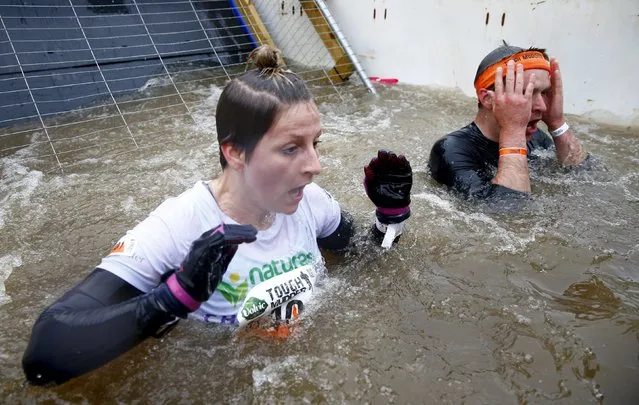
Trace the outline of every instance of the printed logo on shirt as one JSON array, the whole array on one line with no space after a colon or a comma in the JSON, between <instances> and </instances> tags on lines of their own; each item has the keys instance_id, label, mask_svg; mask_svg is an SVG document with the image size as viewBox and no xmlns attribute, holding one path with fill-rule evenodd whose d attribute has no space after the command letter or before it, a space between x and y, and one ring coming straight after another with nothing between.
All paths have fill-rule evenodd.
<instances>
[{"instance_id":1,"label":"printed logo on shirt","mask_svg":"<svg viewBox=\"0 0 639 405\"><path fill-rule=\"evenodd\" d=\"M313 290L313 285L309 276L305 272L301 271L299 276L292 279L286 280L286 281L266 290L269 295L272 309L279 307L284 303L291 300L295 297L304 292ZM296 313L300 309L296 308ZM310 275L314 277L314 274Z\"/></svg>"},{"instance_id":2,"label":"printed logo on shirt","mask_svg":"<svg viewBox=\"0 0 639 405\"><path fill-rule=\"evenodd\" d=\"M314 259L313 254L309 252L300 252L290 257L286 257L282 259L269 262L264 264L260 267L254 267L249 270L249 277L251 285L254 286L264 281L272 278L278 275L289 272L301 266L312 263Z\"/></svg>"},{"instance_id":3,"label":"printed logo on shirt","mask_svg":"<svg viewBox=\"0 0 639 405\"><path fill-rule=\"evenodd\" d=\"M119 255L133 257L135 250L136 245L136 241L133 237L129 235L125 235L114 245L109 254L110 255Z\"/></svg>"},{"instance_id":4,"label":"printed logo on shirt","mask_svg":"<svg viewBox=\"0 0 639 405\"><path fill-rule=\"evenodd\" d=\"M248 284L248 280L245 279L243 282L236 286L232 285L238 283L241 279L240 275L236 273L229 274L229 279L233 284L222 281L217 288L224 298L234 306L242 302L246 296L249 288Z\"/></svg>"},{"instance_id":5,"label":"printed logo on shirt","mask_svg":"<svg viewBox=\"0 0 639 405\"><path fill-rule=\"evenodd\" d=\"M229 279L230 283L224 281L220 283L217 289L220 293L231 305L236 306L242 303L246 296L249 288L274 277L291 271L299 267L313 262L313 254L309 252L301 252L292 256L266 263L258 267L254 267L249 270L249 278L243 280L240 284L241 276L237 273L233 273L229 275Z\"/></svg>"},{"instance_id":6,"label":"printed logo on shirt","mask_svg":"<svg viewBox=\"0 0 639 405\"><path fill-rule=\"evenodd\" d=\"M203 317L204 322L209 323L216 323L228 325L233 325L237 324L237 319L236 315L220 316L212 314L205 314Z\"/></svg>"},{"instance_id":7,"label":"printed logo on shirt","mask_svg":"<svg viewBox=\"0 0 639 405\"><path fill-rule=\"evenodd\" d=\"M247 300L241 312L243 317L248 320L251 320L263 314L268 307L268 303L260 298L252 297Z\"/></svg>"}]
</instances>

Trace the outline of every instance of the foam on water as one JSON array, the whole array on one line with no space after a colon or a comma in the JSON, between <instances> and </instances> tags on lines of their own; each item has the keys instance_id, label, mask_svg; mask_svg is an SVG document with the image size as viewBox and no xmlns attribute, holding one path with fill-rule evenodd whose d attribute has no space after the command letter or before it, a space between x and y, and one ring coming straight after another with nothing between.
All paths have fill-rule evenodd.
<instances>
[{"instance_id":1,"label":"foam on water","mask_svg":"<svg viewBox=\"0 0 639 405\"><path fill-rule=\"evenodd\" d=\"M261 401L269 402L273 401L278 402L287 397L289 401L293 398L301 403L315 403L319 401L331 403L341 403L345 401L361 399L363 392L370 390L372 387L367 370L360 369L343 357L327 356L322 357L298 355L290 355L268 360L264 366L254 368L252 372L253 386L253 395ZM344 387L351 388L344 391ZM287 396L281 396L285 392Z\"/></svg>"},{"instance_id":2,"label":"foam on water","mask_svg":"<svg viewBox=\"0 0 639 405\"><path fill-rule=\"evenodd\" d=\"M140 208L136 206L135 201L133 196L128 196L122 201L120 203L121 208L128 214L132 214L139 215L140 213Z\"/></svg>"},{"instance_id":3,"label":"foam on water","mask_svg":"<svg viewBox=\"0 0 639 405\"><path fill-rule=\"evenodd\" d=\"M413 199L426 201L434 208L444 213L433 211L432 221L437 221L441 227L455 228L459 226L455 222L456 220L461 221L467 226L467 230L471 231L478 237L484 237L488 233L495 243L491 243L491 248L498 252L509 252L514 253L523 249L534 242L539 234L543 234L548 231L542 227L533 225L533 229L526 229L526 236L521 236L509 227L505 227L501 222L490 216L481 212L470 212L459 210L457 206L449 200L442 197L434 193L424 192L411 195Z\"/></svg>"},{"instance_id":4,"label":"foam on water","mask_svg":"<svg viewBox=\"0 0 639 405\"><path fill-rule=\"evenodd\" d=\"M630 173L621 177L618 182L618 183L622 188L626 197L627 201L632 202L639 202L639 172L637 173Z\"/></svg>"},{"instance_id":5,"label":"foam on water","mask_svg":"<svg viewBox=\"0 0 639 405\"><path fill-rule=\"evenodd\" d=\"M357 134L361 134L369 132L376 132L388 129L391 125L388 110L376 105L371 105L364 111L348 111L345 109L337 109L321 106L320 110L323 114L322 124L324 131L330 134L336 132L343 134L347 134L352 133Z\"/></svg>"},{"instance_id":6,"label":"foam on water","mask_svg":"<svg viewBox=\"0 0 639 405\"><path fill-rule=\"evenodd\" d=\"M143 92L147 90L159 87L163 87L172 85L173 82L169 76L162 76L160 77L155 77L150 79L143 85L138 89L139 92Z\"/></svg>"},{"instance_id":7,"label":"foam on water","mask_svg":"<svg viewBox=\"0 0 639 405\"><path fill-rule=\"evenodd\" d=\"M223 89L214 85L210 85L209 87L199 86L193 93L203 98L203 100L197 107L191 110L192 115L200 129L211 134L211 142L217 145L216 136L215 137L216 131L215 112L218 101Z\"/></svg>"},{"instance_id":8,"label":"foam on water","mask_svg":"<svg viewBox=\"0 0 639 405\"><path fill-rule=\"evenodd\" d=\"M11 254L0 257L0 305L4 304L10 300L10 297L6 293L6 291L4 283L11 274L14 269L22 265L22 259L20 254L16 253L15 254Z\"/></svg>"},{"instance_id":9,"label":"foam on water","mask_svg":"<svg viewBox=\"0 0 639 405\"><path fill-rule=\"evenodd\" d=\"M18 151L15 155L5 157L0 160L3 175L0 184L2 192L0 195L0 229L4 228L7 220L8 213L16 210L23 209L28 207L34 216L38 216L39 209L37 205L32 202L31 198L38 186L42 183L43 177L43 173L39 171L29 169L21 160L21 156L27 154L27 148Z\"/></svg>"}]
</instances>

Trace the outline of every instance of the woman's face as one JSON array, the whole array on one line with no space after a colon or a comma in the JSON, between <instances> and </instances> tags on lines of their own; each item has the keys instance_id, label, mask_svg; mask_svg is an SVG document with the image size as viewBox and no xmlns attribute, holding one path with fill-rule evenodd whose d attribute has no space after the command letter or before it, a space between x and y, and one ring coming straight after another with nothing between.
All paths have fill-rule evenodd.
<instances>
[{"instance_id":1,"label":"woman's face","mask_svg":"<svg viewBox=\"0 0 639 405\"><path fill-rule=\"evenodd\" d=\"M270 128L265 135L257 144L248 162L244 168L244 179L247 187L253 196L254 203L266 211L290 214L295 212L303 196L303 190L305 186L313 181L314 176L320 173L321 168L316 147L321 134L320 115L316 105L313 101L295 104L281 111Z\"/></svg>"}]
</instances>

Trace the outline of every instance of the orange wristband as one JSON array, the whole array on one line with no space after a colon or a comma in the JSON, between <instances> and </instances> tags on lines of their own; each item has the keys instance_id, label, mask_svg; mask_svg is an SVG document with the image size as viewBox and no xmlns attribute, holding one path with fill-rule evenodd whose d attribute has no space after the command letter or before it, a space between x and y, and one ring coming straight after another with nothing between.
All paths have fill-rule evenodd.
<instances>
[{"instance_id":1,"label":"orange wristband","mask_svg":"<svg viewBox=\"0 0 639 405\"><path fill-rule=\"evenodd\" d=\"M508 147L506 148L500 148L499 150L499 154L500 156L512 154L522 155L527 156L527 149L525 148L512 147Z\"/></svg>"}]
</instances>

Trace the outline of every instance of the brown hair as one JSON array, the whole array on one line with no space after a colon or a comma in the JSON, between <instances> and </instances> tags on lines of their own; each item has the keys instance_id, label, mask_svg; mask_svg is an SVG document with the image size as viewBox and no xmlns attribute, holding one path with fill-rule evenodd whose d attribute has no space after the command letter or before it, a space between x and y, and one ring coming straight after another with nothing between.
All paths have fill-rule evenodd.
<instances>
[{"instance_id":1,"label":"brown hair","mask_svg":"<svg viewBox=\"0 0 639 405\"><path fill-rule=\"evenodd\" d=\"M283 68L283 61L279 49L264 45L253 50L249 55L248 62L256 67L230 81L224 89L219 99L216 110L216 119L217 139L220 146L220 162L223 169L227 167L227 162L222 153L221 146L226 143L231 143L244 151L248 160L260 140L270 128L278 114L284 109L294 104L312 101L312 97L304 81L294 73Z\"/></svg>"}]
</instances>

